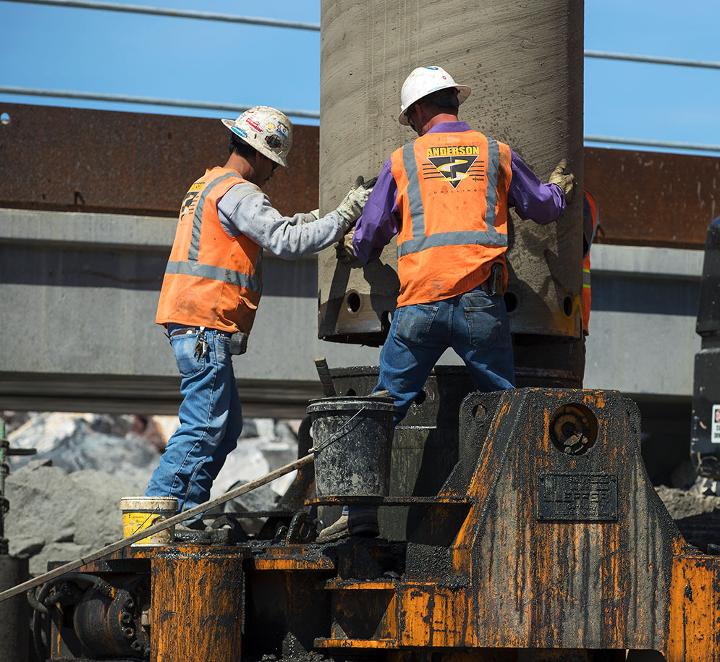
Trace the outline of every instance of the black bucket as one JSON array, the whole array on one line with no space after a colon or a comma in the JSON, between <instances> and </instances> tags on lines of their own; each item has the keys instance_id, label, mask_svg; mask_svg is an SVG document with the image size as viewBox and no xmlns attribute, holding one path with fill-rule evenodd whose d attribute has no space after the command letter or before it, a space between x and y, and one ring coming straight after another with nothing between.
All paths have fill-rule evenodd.
<instances>
[{"instance_id":1,"label":"black bucket","mask_svg":"<svg viewBox=\"0 0 720 662\"><path fill-rule=\"evenodd\" d=\"M311 417L313 446L316 451L314 459L317 497L387 497L389 488L391 444L393 433L393 416L395 408L391 399L385 398L343 396L313 400L306 410Z\"/></svg>"}]
</instances>

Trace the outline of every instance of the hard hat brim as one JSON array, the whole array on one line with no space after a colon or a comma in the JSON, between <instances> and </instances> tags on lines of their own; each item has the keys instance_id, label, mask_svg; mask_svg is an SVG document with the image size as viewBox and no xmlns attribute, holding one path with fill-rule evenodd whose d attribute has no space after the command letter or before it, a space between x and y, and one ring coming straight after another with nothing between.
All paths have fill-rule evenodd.
<instances>
[{"instance_id":1,"label":"hard hat brim","mask_svg":"<svg viewBox=\"0 0 720 662\"><path fill-rule=\"evenodd\" d=\"M465 85L449 84L440 86L426 93L410 102L407 107L403 109L399 115L398 120L401 125L410 126L406 115L408 108L421 99L433 93L444 89L455 88L458 93L458 101L459 105L463 104L471 94L471 88Z\"/></svg>"},{"instance_id":2,"label":"hard hat brim","mask_svg":"<svg viewBox=\"0 0 720 662\"><path fill-rule=\"evenodd\" d=\"M241 136L236 130L235 121L228 119L221 119L222 124L240 138L244 142L263 155L283 167L287 167L287 161L268 149L260 142L257 143L246 136Z\"/></svg>"}]
</instances>

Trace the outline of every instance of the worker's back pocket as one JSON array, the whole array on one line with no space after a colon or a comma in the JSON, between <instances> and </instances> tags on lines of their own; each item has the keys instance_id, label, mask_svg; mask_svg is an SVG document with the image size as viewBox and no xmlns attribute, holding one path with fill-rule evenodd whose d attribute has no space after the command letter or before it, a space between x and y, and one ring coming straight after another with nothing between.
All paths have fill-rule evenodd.
<instances>
[{"instance_id":1,"label":"worker's back pocket","mask_svg":"<svg viewBox=\"0 0 720 662\"><path fill-rule=\"evenodd\" d=\"M430 340L433 323L437 315L439 308L438 304L416 304L414 305L404 306L396 310L395 315L397 317L396 324L396 335L408 344L412 344L417 345L425 343Z\"/></svg>"},{"instance_id":2,"label":"worker's back pocket","mask_svg":"<svg viewBox=\"0 0 720 662\"><path fill-rule=\"evenodd\" d=\"M470 343L473 347L484 348L494 347L499 344L504 344L508 333L508 326L507 315L504 303L499 295L492 297L484 293L472 292L462 296L463 311L467 325Z\"/></svg>"}]
</instances>

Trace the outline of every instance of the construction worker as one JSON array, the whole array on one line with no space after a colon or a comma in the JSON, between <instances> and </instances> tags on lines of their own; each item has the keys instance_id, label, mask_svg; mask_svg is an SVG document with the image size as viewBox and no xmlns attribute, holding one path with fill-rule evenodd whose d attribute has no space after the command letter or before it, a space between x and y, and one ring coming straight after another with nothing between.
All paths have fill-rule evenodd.
<instances>
[{"instance_id":1,"label":"construction worker","mask_svg":"<svg viewBox=\"0 0 720 662\"><path fill-rule=\"evenodd\" d=\"M599 226L599 217L597 205L594 198L590 192L585 191L583 202L583 280L582 303L582 314L583 332L584 336L589 335L589 323L591 306L590 251Z\"/></svg>"},{"instance_id":2,"label":"construction worker","mask_svg":"<svg viewBox=\"0 0 720 662\"><path fill-rule=\"evenodd\" d=\"M583 329L582 346L582 375L584 376L586 361L586 338L589 334L589 323L591 307L591 278L590 271L591 267L590 256L590 251L599 226L599 215L597 205L594 198L590 192L585 190L583 200L583 254L582 309L582 325Z\"/></svg>"},{"instance_id":3,"label":"construction worker","mask_svg":"<svg viewBox=\"0 0 720 662\"><path fill-rule=\"evenodd\" d=\"M283 259L293 259L322 250L342 238L359 216L370 191L361 186L351 190L336 209L318 220L317 211L284 218L272 205L261 189L279 166L285 167L292 142L292 124L284 113L262 105L248 110L234 120L221 120L230 131L229 157L224 166L211 168L190 187L181 205L176 234L162 285L155 323L165 326L181 378L180 426L170 439L147 488L146 496L176 496L182 511L209 500L211 487L228 454L235 448L244 423L230 355L244 353L262 291L261 261L264 249ZM185 523L190 529L204 529L203 520L196 518Z\"/></svg>"},{"instance_id":4,"label":"construction worker","mask_svg":"<svg viewBox=\"0 0 720 662\"><path fill-rule=\"evenodd\" d=\"M509 207L514 207L519 216L544 224L558 220L573 189L573 175L566 172L564 160L553 172L548 183L542 183L514 150L458 120L458 108L470 95L470 87L456 84L451 75L437 65L413 69L402 86L399 122L412 128L420 137L395 151L384 164L353 234L345 237L339 257L358 267L379 256L384 246L397 234L399 292L396 309L380 357L380 375L375 391L388 391L397 408L395 422L400 422L419 393L437 360L449 346L463 359L478 389L486 392L513 388L514 372L510 330L503 295L507 281L506 252ZM319 541L330 540L350 534L372 535L377 533L376 514L370 509L353 508L320 534Z\"/></svg>"}]
</instances>

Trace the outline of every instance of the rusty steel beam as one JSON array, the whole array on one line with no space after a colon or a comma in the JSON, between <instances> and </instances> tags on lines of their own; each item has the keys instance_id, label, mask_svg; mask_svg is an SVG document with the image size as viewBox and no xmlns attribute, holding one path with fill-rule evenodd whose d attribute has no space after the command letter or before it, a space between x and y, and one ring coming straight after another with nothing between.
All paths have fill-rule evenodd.
<instances>
[{"instance_id":1,"label":"rusty steel beam","mask_svg":"<svg viewBox=\"0 0 720 662\"><path fill-rule=\"evenodd\" d=\"M10 123L0 125L0 162L6 164L0 183L0 207L165 215L175 215L182 192L207 167L217 164L226 155L226 132L217 120L158 115L0 103L0 112L10 115ZM585 181L600 205L602 229L598 241L605 243L702 248L707 224L720 213L720 159L711 157L595 148L585 148ZM288 171L279 171L266 189L273 203L284 213L317 208L318 194L319 127L297 125Z\"/></svg>"},{"instance_id":2,"label":"rusty steel beam","mask_svg":"<svg viewBox=\"0 0 720 662\"><path fill-rule=\"evenodd\" d=\"M708 225L720 212L720 159L712 157L624 150L585 148L585 183L599 203L601 230L599 241L607 243L674 247L699 248L703 246Z\"/></svg>"},{"instance_id":3,"label":"rusty steel beam","mask_svg":"<svg viewBox=\"0 0 720 662\"><path fill-rule=\"evenodd\" d=\"M0 182L0 207L164 215L176 215L184 190L208 168L221 163L227 156L228 132L217 119L211 119L1 103L0 112L9 114L9 123L0 123L0 162L5 165ZM274 205L285 214L318 208L318 166L319 134L316 126L297 126L287 171L279 170L265 189Z\"/></svg>"}]
</instances>

